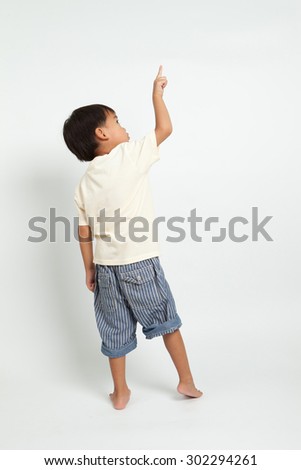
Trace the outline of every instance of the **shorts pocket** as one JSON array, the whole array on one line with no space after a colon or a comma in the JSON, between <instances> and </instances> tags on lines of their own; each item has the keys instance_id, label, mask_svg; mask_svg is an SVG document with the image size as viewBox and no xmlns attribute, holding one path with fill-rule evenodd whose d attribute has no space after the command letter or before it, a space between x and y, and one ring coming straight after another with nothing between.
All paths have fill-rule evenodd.
<instances>
[{"instance_id":1,"label":"shorts pocket","mask_svg":"<svg viewBox=\"0 0 301 470\"><path fill-rule=\"evenodd\" d=\"M117 303L112 284L112 279L111 281L110 275L103 273L98 273L98 283L99 291L100 303L102 307L105 312L112 312L116 311Z\"/></svg>"},{"instance_id":2,"label":"shorts pocket","mask_svg":"<svg viewBox=\"0 0 301 470\"><path fill-rule=\"evenodd\" d=\"M156 273L153 266L151 265L126 272L121 272L120 275L125 294L129 303L132 308L148 310L156 306L161 304L164 298L156 277Z\"/></svg>"}]
</instances>

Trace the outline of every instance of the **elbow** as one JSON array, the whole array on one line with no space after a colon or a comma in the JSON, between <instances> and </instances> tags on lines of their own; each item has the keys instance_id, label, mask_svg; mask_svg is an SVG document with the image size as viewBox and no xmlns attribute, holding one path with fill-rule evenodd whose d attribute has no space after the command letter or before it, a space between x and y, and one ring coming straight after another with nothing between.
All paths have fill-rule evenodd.
<instances>
[{"instance_id":1,"label":"elbow","mask_svg":"<svg viewBox=\"0 0 301 470\"><path fill-rule=\"evenodd\" d=\"M163 127L157 128L156 127L155 131L157 143L158 147L165 139L167 139L172 132L172 126L168 126L168 127L161 128Z\"/></svg>"},{"instance_id":2,"label":"elbow","mask_svg":"<svg viewBox=\"0 0 301 470\"><path fill-rule=\"evenodd\" d=\"M168 136L171 135L171 134L173 130L173 128L171 124L166 130L166 132Z\"/></svg>"},{"instance_id":3,"label":"elbow","mask_svg":"<svg viewBox=\"0 0 301 470\"><path fill-rule=\"evenodd\" d=\"M165 135L168 136L172 133L173 129L172 124L168 124L170 125L161 126L157 126L155 127L155 131Z\"/></svg>"},{"instance_id":4,"label":"elbow","mask_svg":"<svg viewBox=\"0 0 301 470\"><path fill-rule=\"evenodd\" d=\"M172 126L168 126L170 127L165 128L163 132L164 134L164 139L168 138L172 133L173 129Z\"/></svg>"},{"instance_id":5,"label":"elbow","mask_svg":"<svg viewBox=\"0 0 301 470\"><path fill-rule=\"evenodd\" d=\"M173 128L171 124L170 125L163 128L162 131L167 137L172 134Z\"/></svg>"},{"instance_id":6,"label":"elbow","mask_svg":"<svg viewBox=\"0 0 301 470\"><path fill-rule=\"evenodd\" d=\"M87 225L83 226L79 226L78 229L78 233L79 241L87 242L92 240L92 234L90 226L86 226Z\"/></svg>"}]
</instances>

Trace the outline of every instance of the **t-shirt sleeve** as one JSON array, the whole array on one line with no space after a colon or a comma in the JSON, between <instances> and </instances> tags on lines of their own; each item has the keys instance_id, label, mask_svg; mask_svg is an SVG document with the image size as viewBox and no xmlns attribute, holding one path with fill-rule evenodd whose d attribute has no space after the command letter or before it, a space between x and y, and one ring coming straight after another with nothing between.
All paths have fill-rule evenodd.
<instances>
[{"instance_id":1,"label":"t-shirt sleeve","mask_svg":"<svg viewBox=\"0 0 301 470\"><path fill-rule=\"evenodd\" d=\"M160 159L159 147L157 144L155 130L152 130L142 138L142 139L127 143L128 156L132 161L139 171L144 172L142 173L148 172L150 168L154 163Z\"/></svg>"},{"instance_id":2,"label":"t-shirt sleeve","mask_svg":"<svg viewBox=\"0 0 301 470\"><path fill-rule=\"evenodd\" d=\"M88 223L88 219L82 202L78 193L76 189L76 191L74 195L74 201L78 215L78 225L89 225Z\"/></svg>"}]
</instances>

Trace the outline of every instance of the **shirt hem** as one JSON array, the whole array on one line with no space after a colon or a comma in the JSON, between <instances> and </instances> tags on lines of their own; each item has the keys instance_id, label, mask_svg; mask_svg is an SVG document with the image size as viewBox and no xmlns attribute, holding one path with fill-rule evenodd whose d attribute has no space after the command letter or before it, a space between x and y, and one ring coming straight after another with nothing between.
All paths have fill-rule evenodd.
<instances>
[{"instance_id":1,"label":"shirt hem","mask_svg":"<svg viewBox=\"0 0 301 470\"><path fill-rule=\"evenodd\" d=\"M129 258L125 260L119 261L115 259L116 260L103 260L94 258L93 262L95 263L93 264L108 265L123 265L128 264L146 259L157 256L160 256L160 252L161 251L157 250L156 251L146 254Z\"/></svg>"}]
</instances>

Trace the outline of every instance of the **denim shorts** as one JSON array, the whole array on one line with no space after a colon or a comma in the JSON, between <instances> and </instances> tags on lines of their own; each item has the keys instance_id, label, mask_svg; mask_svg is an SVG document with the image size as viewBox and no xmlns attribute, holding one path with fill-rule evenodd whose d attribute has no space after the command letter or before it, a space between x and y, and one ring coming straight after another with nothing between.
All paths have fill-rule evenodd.
<instances>
[{"instance_id":1,"label":"denim shorts","mask_svg":"<svg viewBox=\"0 0 301 470\"><path fill-rule=\"evenodd\" d=\"M142 331L146 338L149 339L175 331L182 325L171 290L166 278L158 256L125 265L104 265L96 264L94 299L94 307L97 326L102 341L101 352L108 357L122 357L137 347L136 327L138 321L142 326Z\"/></svg>"}]
</instances>

